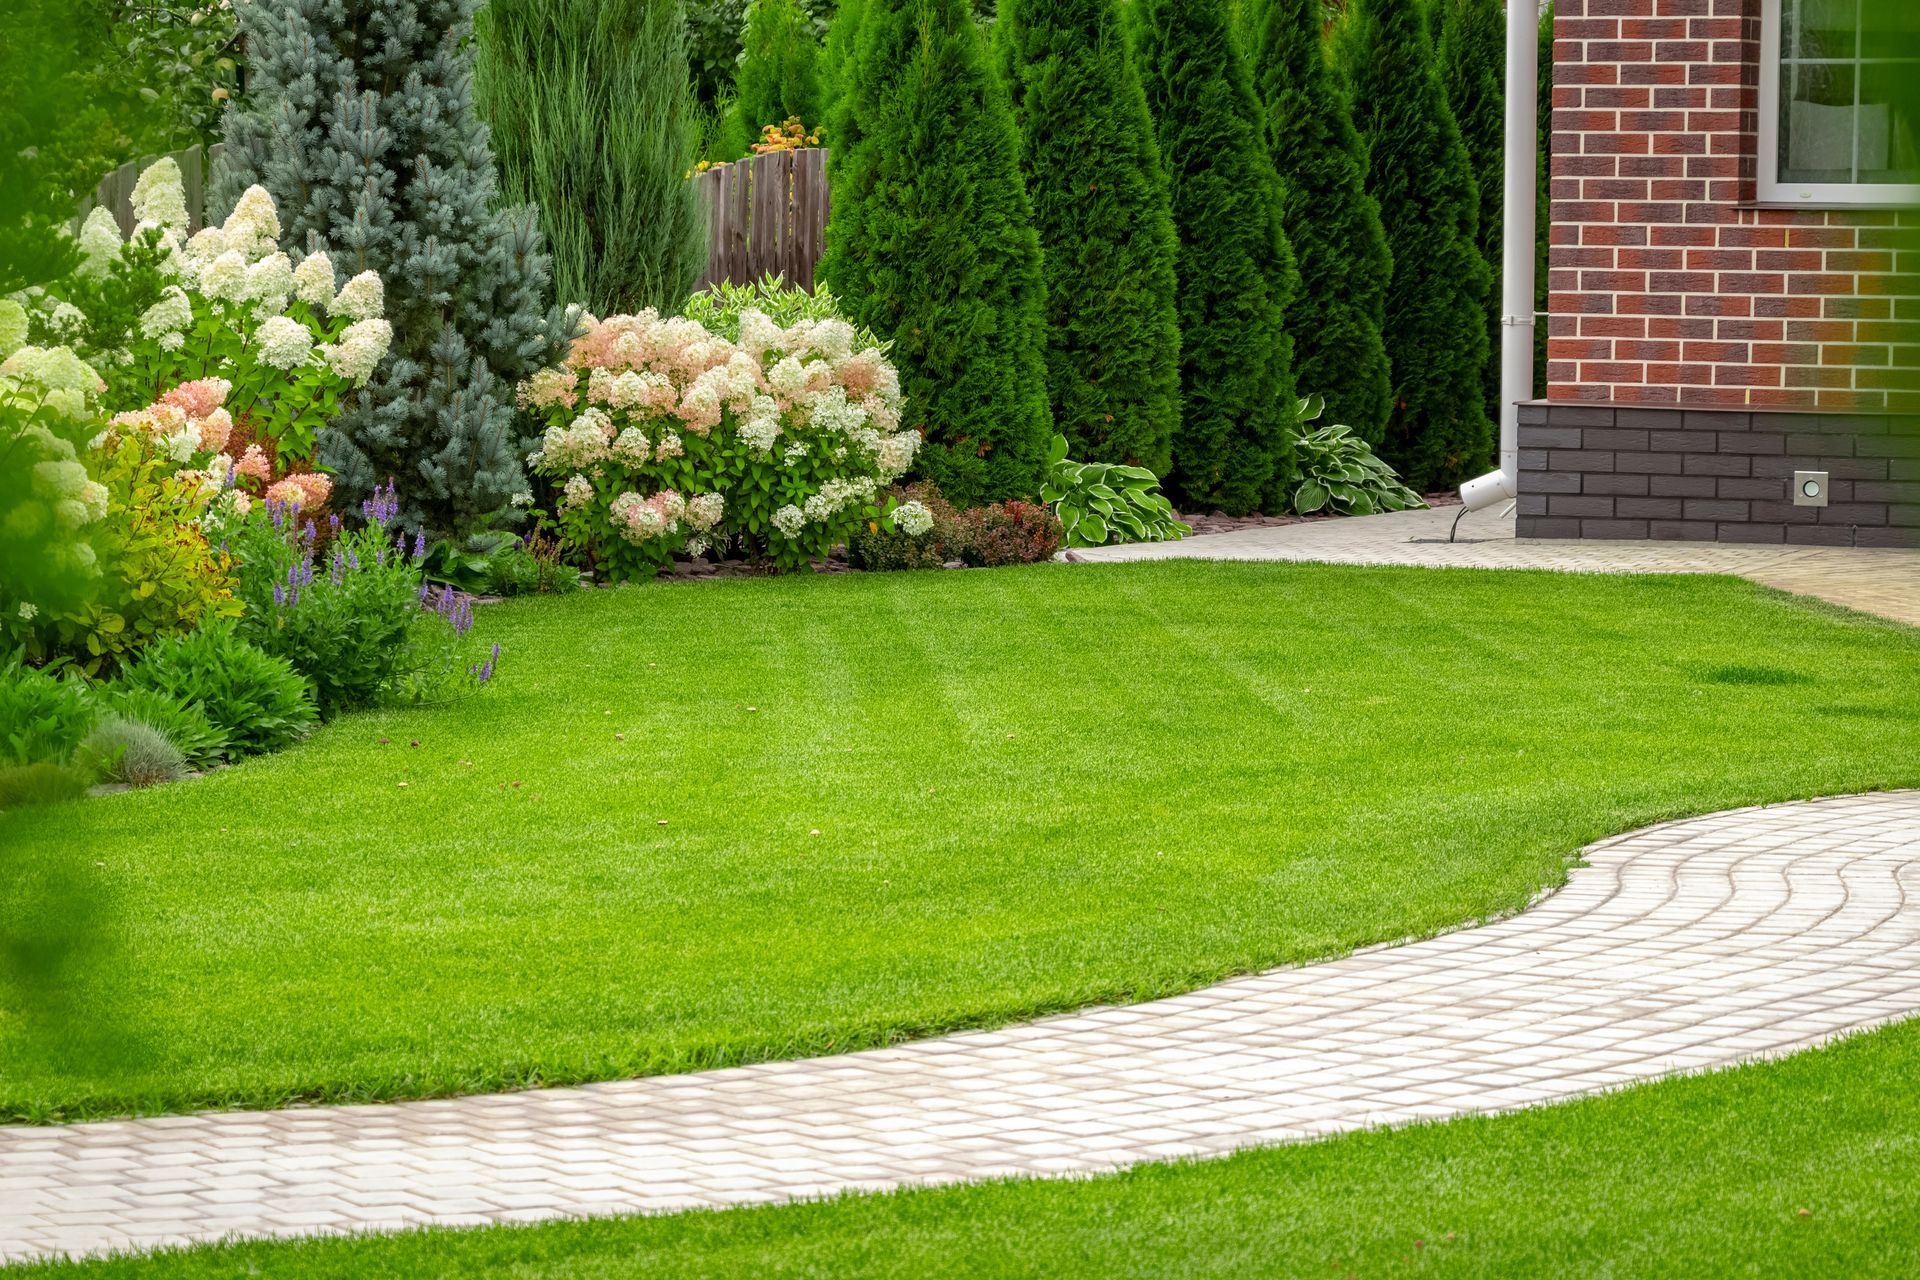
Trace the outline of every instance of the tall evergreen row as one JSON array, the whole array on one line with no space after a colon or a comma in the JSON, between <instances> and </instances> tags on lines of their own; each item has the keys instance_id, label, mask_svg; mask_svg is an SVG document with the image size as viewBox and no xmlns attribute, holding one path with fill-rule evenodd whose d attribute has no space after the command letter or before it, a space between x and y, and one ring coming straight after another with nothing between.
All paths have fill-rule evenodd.
<instances>
[{"instance_id":1,"label":"tall evergreen row","mask_svg":"<svg viewBox=\"0 0 1920 1280\"><path fill-rule=\"evenodd\" d=\"M1490 466L1498 410L1497 349L1503 50L1503 0L1353 0L1329 41L1319 0L1001 0L989 34L965 0L842 0L819 65L835 204L822 273L860 322L891 338L914 421L928 436L925 471L959 502L1030 494L1047 437L1058 430L1079 458L1144 465L1161 474L1186 510L1279 511L1297 478L1291 451L1296 397L1317 392L1418 489L1456 483Z\"/></svg>"}]
</instances>

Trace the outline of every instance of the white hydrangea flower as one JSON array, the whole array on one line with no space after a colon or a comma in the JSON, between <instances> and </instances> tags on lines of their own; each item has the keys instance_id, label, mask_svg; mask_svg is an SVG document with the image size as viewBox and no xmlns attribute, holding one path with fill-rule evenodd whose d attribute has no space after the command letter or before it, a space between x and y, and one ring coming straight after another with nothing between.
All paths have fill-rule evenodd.
<instances>
[{"instance_id":1,"label":"white hydrangea flower","mask_svg":"<svg viewBox=\"0 0 1920 1280\"><path fill-rule=\"evenodd\" d=\"M618 434L611 447L611 452L614 457L624 462L634 465L642 464L650 458L652 444L644 433L636 427L627 427Z\"/></svg>"},{"instance_id":2,"label":"white hydrangea flower","mask_svg":"<svg viewBox=\"0 0 1920 1280\"><path fill-rule=\"evenodd\" d=\"M0 359L4 359L25 345L28 334L28 318L25 308L18 302L9 298L0 298Z\"/></svg>"},{"instance_id":3,"label":"white hydrangea flower","mask_svg":"<svg viewBox=\"0 0 1920 1280\"><path fill-rule=\"evenodd\" d=\"M288 316L276 314L262 323L256 335L260 358L264 363L283 370L291 370L305 361L313 348L312 334L306 325Z\"/></svg>"},{"instance_id":4,"label":"white hydrangea flower","mask_svg":"<svg viewBox=\"0 0 1920 1280\"><path fill-rule=\"evenodd\" d=\"M248 261L239 250L228 249L206 265L201 272L200 281L201 292L211 298L230 301L243 301L248 295Z\"/></svg>"},{"instance_id":5,"label":"white hydrangea flower","mask_svg":"<svg viewBox=\"0 0 1920 1280\"><path fill-rule=\"evenodd\" d=\"M917 432L909 430L895 433L882 439L876 460L883 481L890 481L905 473L910 467L922 439Z\"/></svg>"},{"instance_id":6,"label":"white hydrangea flower","mask_svg":"<svg viewBox=\"0 0 1920 1280\"><path fill-rule=\"evenodd\" d=\"M96 206L87 216L78 237L78 244L82 257L79 270L82 275L94 278L102 277L122 252L123 244L118 224L105 208Z\"/></svg>"},{"instance_id":7,"label":"white hydrangea flower","mask_svg":"<svg viewBox=\"0 0 1920 1280\"><path fill-rule=\"evenodd\" d=\"M777 362L768 375L768 382L775 395L790 401L795 399L804 391L808 375L802 363L797 357L788 356Z\"/></svg>"},{"instance_id":8,"label":"white hydrangea flower","mask_svg":"<svg viewBox=\"0 0 1920 1280\"><path fill-rule=\"evenodd\" d=\"M186 243L184 255L190 262L197 263L209 262L227 252L229 247L225 233L220 227L207 226L192 236Z\"/></svg>"},{"instance_id":9,"label":"white hydrangea flower","mask_svg":"<svg viewBox=\"0 0 1920 1280\"><path fill-rule=\"evenodd\" d=\"M328 255L322 251L307 255L293 273L293 295L311 308L320 311L329 310L334 296L334 270Z\"/></svg>"},{"instance_id":10,"label":"white hydrangea flower","mask_svg":"<svg viewBox=\"0 0 1920 1280\"><path fill-rule=\"evenodd\" d=\"M377 273L369 270L359 273L347 282L333 300L330 309L332 314L362 321L381 317L384 310L384 295L383 284Z\"/></svg>"},{"instance_id":11,"label":"white hydrangea flower","mask_svg":"<svg viewBox=\"0 0 1920 1280\"><path fill-rule=\"evenodd\" d=\"M812 349L832 362L842 360L851 355L855 336L852 326L846 321L831 317L814 325L808 344Z\"/></svg>"},{"instance_id":12,"label":"white hydrangea flower","mask_svg":"<svg viewBox=\"0 0 1920 1280\"><path fill-rule=\"evenodd\" d=\"M800 508L792 504L786 504L777 510L771 518L772 525L790 539L798 537L803 530L806 522L806 516Z\"/></svg>"},{"instance_id":13,"label":"white hydrangea flower","mask_svg":"<svg viewBox=\"0 0 1920 1280\"><path fill-rule=\"evenodd\" d=\"M364 386L374 370L387 353L392 339L392 325L384 319L375 318L357 321L346 328L337 342L322 348L322 354L337 375L351 380L355 386Z\"/></svg>"},{"instance_id":14,"label":"white hydrangea flower","mask_svg":"<svg viewBox=\"0 0 1920 1280\"><path fill-rule=\"evenodd\" d=\"M563 490L562 507L569 509L579 506L589 501L593 496L593 486L586 476L577 474L568 479Z\"/></svg>"},{"instance_id":15,"label":"white hydrangea flower","mask_svg":"<svg viewBox=\"0 0 1920 1280\"><path fill-rule=\"evenodd\" d=\"M757 359L767 350L778 346L782 335L779 326L762 312L756 309L748 309L741 313L737 345L741 351Z\"/></svg>"},{"instance_id":16,"label":"white hydrangea flower","mask_svg":"<svg viewBox=\"0 0 1920 1280\"><path fill-rule=\"evenodd\" d=\"M177 163L169 157L155 162L142 172L137 179L131 199L132 209L138 222L162 227L183 233L188 224L182 174Z\"/></svg>"},{"instance_id":17,"label":"white hydrangea flower","mask_svg":"<svg viewBox=\"0 0 1920 1280\"><path fill-rule=\"evenodd\" d=\"M179 334L192 324L192 302L185 291L177 286L170 286L164 291L159 300L142 313L138 321L139 332L146 338L156 340L168 334Z\"/></svg>"},{"instance_id":18,"label":"white hydrangea flower","mask_svg":"<svg viewBox=\"0 0 1920 1280\"><path fill-rule=\"evenodd\" d=\"M177 463L187 463L200 446L200 436L197 426L190 424L180 428L157 442L158 450L171 461Z\"/></svg>"},{"instance_id":19,"label":"white hydrangea flower","mask_svg":"<svg viewBox=\"0 0 1920 1280\"><path fill-rule=\"evenodd\" d=\"M533 501L533 494L529 491L522 491L512 494L509 500L511 506L523 508L531 505Z\"/></svg>"},{"instance_id":20,"label":"white hydrangea flower","mask_svg":"<svg viewBox=\"0 0 1920 1280\"><path fill-rule=\"evenodd\" d=\"M716 493L695 495L686 501L686 518L692 527L703 532L710 530L719 523L724 514L725 500L723 495Z\"/></svg>"},{"instance_id":21,"label":"white hydrangea flower","mask_svg":"<svg viewBox=\"0 0 1920 1280\"><path fill-rule=\"evenodd\" d=\"M249 296L262 310L276 313L284 309L287 299L294 289L294 272L286 253L275 251L249 267L247 287Z\"/></svg>"},{"instance_id":22,"label":"white hydrangea flower","mask_svg":"<svg viewBox=\"0 0 1920 1280\"><path fill-rule=\"evenodd\" d=\"M684 456L684 446L682 438L676 433L669 431L662 434L659 440L655 453L656 459L661 460Z\"/></svg>"},{"instance_id":23,"label":"white hydrangea flower","mask_svg":"<svg viewBox=\"0 0 1920 1280\"><path fill-rule=\"evenodd\" d=\"M263 187L256 184L246 189L222 228L229 250L241 251L250 262L272 251L277 247L281 228L273 198Z\"/></svg>"},{"instance_id":24,"label":"white hydrangea flower","mask_svg":"<svg viewBox=\"0 0 1920 1280\"><path fill-rule=\"evenodd\" d=\"M911 536L920 536L930 531L933 526L933 517L930 509L917 500L903 503L893 511L894 528Z\"/></svg>"}]
</instances>

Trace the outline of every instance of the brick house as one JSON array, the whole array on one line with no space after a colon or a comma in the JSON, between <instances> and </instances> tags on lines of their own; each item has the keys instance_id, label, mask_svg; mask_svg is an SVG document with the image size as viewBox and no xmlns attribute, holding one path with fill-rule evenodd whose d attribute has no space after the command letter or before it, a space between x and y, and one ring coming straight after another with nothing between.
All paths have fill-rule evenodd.
<instances>
[{"instance_id":1,"label":"brick house","mask_svg":"<svg viewBox=\"0 0 1920 1280\"><path fill-rule=\"evenodd\" d=\"M1677 539L1853 545L1920 545L1920 37L1920 0L1559 0L1554 31L1546 399L1520 406L1518 495L1520 536Z\"/></svg>"}]
</instances>

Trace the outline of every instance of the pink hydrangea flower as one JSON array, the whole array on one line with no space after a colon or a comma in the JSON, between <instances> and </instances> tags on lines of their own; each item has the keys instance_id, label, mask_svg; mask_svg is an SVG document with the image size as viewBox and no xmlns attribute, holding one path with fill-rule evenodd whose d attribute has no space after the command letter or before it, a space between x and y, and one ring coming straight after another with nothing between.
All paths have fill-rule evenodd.
<instances>
[{"instance_id":1,"label":"pink hydrangea flower","mask_svg":"<svg viewBox=\"0 0 1920 1280\"><path fill-rule=\"evenodd\" d=\"M179 407L189 418L204 419L222 405L231 388L229 380L218 378L203 378L180 384L161 395L161 402Z\"/></svg>"}]
</instances>

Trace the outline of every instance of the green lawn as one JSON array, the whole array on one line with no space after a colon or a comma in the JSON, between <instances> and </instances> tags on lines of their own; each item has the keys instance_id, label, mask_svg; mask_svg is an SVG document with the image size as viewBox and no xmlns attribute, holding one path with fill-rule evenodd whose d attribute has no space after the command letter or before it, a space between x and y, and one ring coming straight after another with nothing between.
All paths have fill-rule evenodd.
<instances>
[{"instance_id":1,"label":"green lawn","mask_svg":"<svg viewBox=\"0 0 1920 1280\"><path fill-rule=\"evenodd\" d=\"M480 625L507 648L496 687L459 707L348 717L295 749L185 785L0 816L0 848L25 869L68 852L101 890L105 940L62 1027L117 1030L122 1069L13 1032L0 1045L0 1114L38 1119L221 1105L400 1097L660 1072L843 1050L1098 1001L1139 999L1520 908L1588 841L1668 817L1825 793L1920 785L1920 633L1721 579L1168 563L658 585L490 607ZM14 874L0 890L0 924L38 907Z\"/></svg>"},{"instance_id":2,"label":"green lawn","mask_svg":"<svg viewBox=\"0 0 1920 1280\"><path fill-rule=\"evenodd\" d=\"M289 1280L510 1276L518 1280L668 1280L673 1277L1259 1277L1495 1276L1518 1277L1911 1277L1920 1273L1920 1020L1788 1059L1510 1115L1365 1133L1205 1162L1149 1165L1097 1180L1006 1182L760 1209L288 1244L249 1244L87 1264L23 1268L19 1280L194 1280L253 1275Z\"/></svg>"}]
</instances>

